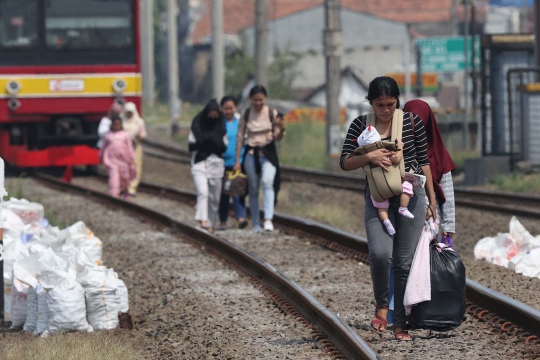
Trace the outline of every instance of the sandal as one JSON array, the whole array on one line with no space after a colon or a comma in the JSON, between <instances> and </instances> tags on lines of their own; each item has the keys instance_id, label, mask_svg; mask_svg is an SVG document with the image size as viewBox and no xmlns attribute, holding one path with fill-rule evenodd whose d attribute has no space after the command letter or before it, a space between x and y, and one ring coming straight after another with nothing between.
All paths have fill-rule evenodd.
<instances>
[{"instance_id":1,"label":"sandal","mask_svg":"<svg viewBox=\"0 0 540 360\"><path fill-rule=\"evenodd\" d=\"M372 320L370 324L372 330L378 333L383 333L386 331L387 327L387 319L386 319L376 313L380 310L387 310L390 308L387 306L384 307L376 307L375 312L375 319ZM377 327L375 326L380 325Z\"/></svg>"},{"instance_id":2,"label":"sandal","mask_svg":"<svg viewBox=\"0 0 540 360\"><path fill-rule=\"evenodd\" d=\"M399 327L394 329L394 336L396 340L403 341L411 341L413 340L412 335L411 335L402 328ZM395 331L398 330L400 331Z\"/></svg>"}]
</instances>

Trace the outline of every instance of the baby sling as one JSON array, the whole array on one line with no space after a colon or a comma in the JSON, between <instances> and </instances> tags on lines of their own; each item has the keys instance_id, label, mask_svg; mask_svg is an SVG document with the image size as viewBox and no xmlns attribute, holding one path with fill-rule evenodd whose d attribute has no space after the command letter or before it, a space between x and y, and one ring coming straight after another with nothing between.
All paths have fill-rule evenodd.
<instances>
[{"instance_id":1,"label":"baby sling","mask_svg":"<svg viewBox=\"0 0 540 360\"><path fill-rule=\"evenodd\" d=\"M376 202L382 202L394 196L402 195L402 179L405 175L405 169L403 156L398 164L387 165L388 171L387 171L376 165L370 163L364 166L363 169L366 176L371 194ZM391 141L378 141L370 145L360 147L355 150L356 154L362 155L375 150L385 148L391 150L396 146L396 140L402 142L403 122L404 113L401 109L396 109L393 115L391 133ZM366 128L370 125L375 127L376 117L374 113L368 113L366 117Z\"/></svg>"}]
</instances>

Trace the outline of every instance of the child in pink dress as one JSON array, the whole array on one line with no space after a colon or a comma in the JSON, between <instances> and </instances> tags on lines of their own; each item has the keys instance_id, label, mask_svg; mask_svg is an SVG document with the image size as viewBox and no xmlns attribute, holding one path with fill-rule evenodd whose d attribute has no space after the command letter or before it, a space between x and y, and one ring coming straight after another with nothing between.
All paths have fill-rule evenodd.
<instances>
[{"instance_id":1,"label":"child in pink dress","mask_svg":"<svg viewBox=\"0 0 540 360\"><path fill-rule=\"evenodd\" d=\"M122 121L120 117L117 116L112 119L111 127L111 131L105 135L102 148L100 153L100 157L107 170L109 178L109 192L112 196L117 197L121 194L127 194L127 189L129 184L136 176L136 170L134 160L134 150L131 138L127 132L123 130Z\"/></svg>"},{"instance_id":2,"label":"child in pink dress","mask_svg":"<svg viewBox=\"0 0 540 360\"><path fill-rule=\"evenodd\" d=\"M400 207L398 211L401 215L410 218L414 218L414 215L407 209L411 197L414 196L412 184L406 181L402 181L402 193L400 199ZM379 217L387 229L389 235L395 235L395 230L389 218L388 212L389 204L388 198L382 202L377 202L371 195L371 198L373 205L378 211ZM360 135L357 140L358 146L364 146L369 145L381 140L380 135L375 128L369 125Z\"/></svg>"}]
</instances>

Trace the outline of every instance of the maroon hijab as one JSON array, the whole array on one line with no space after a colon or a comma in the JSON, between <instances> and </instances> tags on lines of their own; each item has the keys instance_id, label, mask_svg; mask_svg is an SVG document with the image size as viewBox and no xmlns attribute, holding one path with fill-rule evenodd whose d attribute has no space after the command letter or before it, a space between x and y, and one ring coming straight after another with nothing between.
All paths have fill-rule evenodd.
<instances>
[{"instance_id":1,"label":"maroon hijab","mask_svg":"<svg viewBox=\"0 0 540 360\"><path fill-rule=\"evenodd\" d=\"M444 145L443 140L434 115L431 109L427 103L421 100L411 100L404 105L403 112L411 112L419 116L424 123L427 137L427 150L430 163L430 167L433 178L435 190L440 199L441 205L445 200L445 196L439 184L444 174L457 169L452 159Z\"/></svg>"}]
</instances>

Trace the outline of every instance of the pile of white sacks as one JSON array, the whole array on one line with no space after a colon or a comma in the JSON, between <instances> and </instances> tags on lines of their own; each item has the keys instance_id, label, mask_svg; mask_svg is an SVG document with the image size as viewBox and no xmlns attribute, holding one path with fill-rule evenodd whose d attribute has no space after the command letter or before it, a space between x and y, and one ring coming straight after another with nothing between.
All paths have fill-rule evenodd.
<instances>
[{"instance_id":1,"label":"pile of white sacks","mask_svg":"<svg viewBox=\"0 0 540 360\"><path fill-rule=\"evenodd\" d=\"M530 277L540 277L540 236L533 237L518 220L513 216L509 225L509 233L500 233L493 237L486 237L478 241L474 249L474 255L477 260L483 259L493 264L506 267L514 271L519 274Z\"/></svg>"},{"instance_id":2,"label":"pile of white sacks","mask_svg":"<svg viewBox=\"0 0 540 360\"><path fill-rule=\"evenodd\" d=\"M12 321L12 328L17 329L22 327L24 331L45 336L58 332L69 331L86 331L115 329L119 324L118 312L127 312L129 308L127 287L114 271L101 265L102 243L85 225L82 221L62 230L57 227L50 226L44 216L44 207L40 204L12 198L2 204L2 216L4 221L4 312L6 321Z\"/></svg>"}]
</instances>

